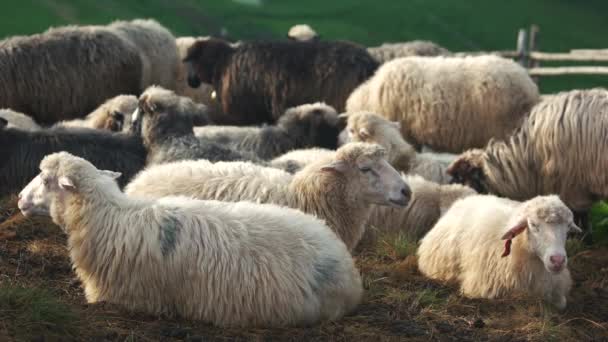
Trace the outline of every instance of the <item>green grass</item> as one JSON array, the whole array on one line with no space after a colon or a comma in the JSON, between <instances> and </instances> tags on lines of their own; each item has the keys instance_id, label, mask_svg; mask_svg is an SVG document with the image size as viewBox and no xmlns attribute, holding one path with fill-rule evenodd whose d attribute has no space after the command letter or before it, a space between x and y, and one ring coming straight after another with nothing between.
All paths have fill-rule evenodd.
<instances>
[{"instance_id":1,"label":"green grass","mask_svg":"<svg viewBox=\"0 0 608 342\"><path fill-rule=\"evenodd\" d=\"M542 51L566 51L573 48L608 48L606 37L608 33L608 2L601 0L524 0L502 1L473 0L467 1L445 0L374 1L368 0L309 0L305 1L285 0L263 0L263 6L254 6L227 0L184 0L180 1L156 0L108 0L101 2L94 0L4 0L0 17L0 36L41 32L51 25L76 24L103 24L116 19L129 19L139 17L154 17L178 35L197 35L218 34L222 28L226 28L230 37L237 39L268 37L283 37L291 25L298 23L309 23L326 39L347 39L367 45L374 45L389 41L404 41L416 39L432 40L454 51L514 49L518 29L537 23L541 29L540 44ZM601 86L607 83L607 77L569 77L542 78L541 89L545 93L568 89Z\"/></svg>"},{"instance_id":2,"label":"green grass","mask_svg":"<svg viewBox=\"0 0 608 342\"><path fill-rule=\"evenodd\" d=\"M57 297L47 290L36 288L29 288L4 284L0 286L0 321L10 328L9 333L18 340L25 340L41 336L49 337L66 338L75 334L78 329L78 322L76 313L73 312L68 305L60 301Z\"/></svg>"}]
</instances>

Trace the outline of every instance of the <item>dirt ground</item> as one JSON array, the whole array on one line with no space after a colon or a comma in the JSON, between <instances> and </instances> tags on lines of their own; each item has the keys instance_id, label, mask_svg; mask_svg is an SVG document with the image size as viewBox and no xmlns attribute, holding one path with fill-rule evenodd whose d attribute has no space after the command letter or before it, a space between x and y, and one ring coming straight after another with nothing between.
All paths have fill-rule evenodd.
<instances>
[{"instance_id":1,"label":"dirt ground","mask_svg":"<svg viewBox=\"0 0 608 342\"><path fill-rule=\"evenodd\" d=\"M215 341L367 341L426 341L430 340L445 341L608 341L608 247L596 247L583 250L570 257L569 263L574 282L567 309L562 314L535 299L472 300L460 297L455 287L436 283L422 277L417 271L415 258L387 242L380 242L378 247L365 249L357 257L357 263L363 276L366 293L362 303L355 312L339 321L308 328L238 330L217 328L208 324L125 312L118 307L101 303L87 305L79 282L72 271L64 233L47 219L25 219L6 200L0 208L0 286L17 286L50 290L52 296L74 313L74 318L63 326L41 322L26 326L18 319L0 319L0 340L64 341L69 340L104 341L156 341L160 340ZM0 316L17 317L16 313L2 311L0 305Z\"/></svg>"}]
</instances>

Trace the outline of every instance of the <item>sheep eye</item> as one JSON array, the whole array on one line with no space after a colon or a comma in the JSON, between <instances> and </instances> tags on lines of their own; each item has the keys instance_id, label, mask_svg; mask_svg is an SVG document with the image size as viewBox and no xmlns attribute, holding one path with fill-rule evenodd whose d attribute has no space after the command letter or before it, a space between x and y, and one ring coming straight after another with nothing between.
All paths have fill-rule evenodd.
<instances>
[{"instance_id":1,"label":"sheep eye","mask_svg":"<svg viewBox=\"0 0 608 342\"><path fill-rule=\"evenodd\" d=\"M365 173L368 172L372 171L372 168L368 167L364 167L360 168L360 171Z\"/></svg>"}]
</instances>

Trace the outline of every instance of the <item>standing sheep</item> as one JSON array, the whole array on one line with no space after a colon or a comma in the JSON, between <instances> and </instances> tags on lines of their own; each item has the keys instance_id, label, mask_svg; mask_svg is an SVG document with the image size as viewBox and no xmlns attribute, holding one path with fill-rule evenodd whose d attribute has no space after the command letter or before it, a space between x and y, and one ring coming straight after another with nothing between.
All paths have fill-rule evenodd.
<instances>
[{"instance_id":1,"label":"standing sheep","mask_svg":"<svg viewBox=\"0 0 608 342\"><path fill-rule=\"evenodd\" d=\"M25 114L14 111L10 109L0 109L0 119L4 119L6 122L6 127L19 129L27 131L36 131L42 129L31 117Z\"/></svg>"},{"instance_id":2,"label":"standing sheep","mask_svg":"<svg viewBox=\"0 0 608 342\"><path fill-rule=\"evenodd\" d=\"M362 238L361 245L373 246L379 236L394 238L400 235L411 241L417 241L423 237L449 208L459 199L476 194L474 190L468 187L457 184L442 185L426 180L419 176L413 175L404 175L403 178L410 188L412 193L412 197L405 208L393 208L382 206L374 206L367 223L369 227Z\"/></svg>"},{"instance_id":3,"label":"standing sheep","mask_svg":"<svg viewBox=\"0 0 608 342\"><path fill-rule=\"evenodd\" d=\"M335 156L336 151L322 148L310 148L308 149L300 149L291 151L271 160L270 166L282 169L292 173L294 173L300 170L306 166L321 159L327 159Z\"/></svg>"},{"instance_id":4,"label":"standing sheep","mask_svg":"<svg viewBox=\"0 0 608 342\"><path fill-rule=\"evenodd\" d=\"M130 310L204 320L220 326L250 326L273 327L292 325L308 325L326 320L336 320L353 310L360 301L362 294L361 278L344 244L319 220L292 209L269 205L196 200L183 197L171 197L155 200L129 198L120 191L114 180L118 173L97 169L89 162L66 153L57 153L46 157L40 164L39 186L49 199L44 204L53 220L68 234L68 249L76 273L83 284L88 303L104 301L121 305ZM31 205L20 201L19 206Z\"/></svg>"},{"instance_id":5,"label":"standing sheep","mask_svg":"<svg viewBox=\"0 0 608 342\"><path fill-rule=\"evenodd\" d=\"M12 128L6 128L7 122L0 117L0 197L17 192L30 180L37 174L40 161L48 154L60 151L65 151L87 158L98 167L120 171L123 175L118 182L123 186L133 176L145 166L146 152L139 137L124 134L81 128L59 128L34 131L30 132Z\"/></svg>"},{"instance_id":6,"label":"standing sheep","mask_svg":"<svg viewBox=\"0 0 608 342\"><path fill-rule=\"evenodd\" d=\"M198 116L203 116L206 109L203 104L197 104L187 97L177 96L174 92L160 87L151 86L139 97L139 107L133 115L131 131L142 136L143 143L147 150L147 164L158 164L180 160L195 159L207 159L211 161L233 161L237 160L260 161L254 154L234 150L209 140L196 138L193 131L193 117Z\"/></svg>"},{"instance_id":7,"label":"standing sheep","mask_svg":"<svg viewBox=\"0 0 608 342\"><path fill-rule=\"evenodd\" d=\"M416 174L434 182L441 184L446 184L450 182L451 178L446 171L450 164L456 159L456 155L429 153L416 153L415 149L402 138L400 131L400 124L397 122L392 122L376 114L369 112L358 112L348 114L347 130L350 141L360 141L379 144L388 150L388 161L398 170L410 174Z\"/></svg>"},{"instance_id":8,"label":"standing sheep","mask_svg":"<svg viewBox=\"0 0 608 342\"><path fill-rule=\"evenodd\" d=\"M377 113L390 120L400 122L402 134L405 140L417 146L427 145L435 150L456 153L471 148L482 147L492 138L502 139L507 137L519 126L528 112L539 100L538 88L523 68L513 61L495 56L467 57L410 57L393 60L381 66L373 77L354 90L347 102L347 112L370 111Z\"/></svg>"},{"instance_id":9,"label":"standing sheep","mask_svg":"<svg viewBox=\"0 0 608 342\"><path fill-rule=\"evenodd\" d=\"M262 203L272 203L297 209L324 219L351 250L356 246L365 229L365 224L372 204L398 206L405 206L410 196L409 188L396 171L386 162L384 149L377 145L354 143L343 147L331 158L317 161L293 176L285 172L247 163L222 163L212 164L206 161L186 162L162 165L146 169L125 188L125 193L130 196L144 196L157 198L172 195L182 195L202 199L212 199L224 201L252 201Z\"/></svg>"},{"instance_id":10,"label":"standing sheep","mask_svg":"<svg viewBox=\"0 0 608 342\"><path fill-rule=\"evenodd\" d=\"M450 55L450 51L430 41L416 40L402 43L385 43L376 47L370 47L367 49L371 56L377 60L381 65L391 60L404 57L417 56L443 56Z\"/></svg>"},{"instance_id":11,"label":"standing sheep","mask_svg":"<svg viewBox=\"0 0 608 342\"><path fill-rule=\"evenodd\" d=\"M275 125L266 125L262 127L209 126L198 127L194 129L195 135L200 138L226 146L238 151L248 151L262 159L271 159L294 149L316 146L332 149L337 148L337 137L342 127L335 109L323 103L315 103L302 105L288 109L284 115L280 117Z\"/></svg>"},{"instance_id":12,"label":"standing sheep","mask_svg":"<svg viewBox=\"0 0 608 342\"><path fill-rule=\"evenodd\" d=\"M518 200L526 200L535 196L556 193L572 209L579 212L586 212L596 200L608 198L608 157L605 150L608 126L608 89L576 90L557 94L535 106L530 115L519 130L507 141L491 141L485 149L475 149L464 152L447 170L457 182L469 185L481 193L489 193Z\"/></svg>"},{"instance_id":13,"label":"standing sheep","mask_svg":"<svg viewBox=\"0 0 608 342\"><path fill-rule=\"evenodd\" d=\"M129 131L129 127L131 122L131 114L137 109L138 103L137 97L133 95L120 95L106 101L83 119L77 119L66 121L62 121L54 125L56 127L85 127L113 131L117 132L122 131Z\"/></svg>"},{"instance_id":14,"label":"standing sheep","mask_svg":"<svg viewBox=\"0 0 608 342\"><path fill-rule=\"evenodd\" d=\"M299 24L292 26L289 30L287 34L287 38L291 40L307 42L305 41L319 41L320 37L315 30L312 29L309 25L305 24Z\"/></svg>"},{"instance_id":15,"label":"standing sheep","mask_svg":"<svg viewBox=\"0 0 608 342\"><path fill-rule=\"evenodd\" d=\"M91 111L108 98L121 94L138 94L142 89L142 65L137 48L130 42L117 35L113 30L103 26L68 27L52 28L41 34L8 38L0 42L0 74L2 78L0 85L0 107L7 107L19 112L28 113L38 123L47 125L62 120L77 118Z\"/></svg>"},{"instance_id":16,"label":"standing sheep","mask_svg":"<svg viewBox=\"0 0 608 342\"><path fill-rule=\"evenodd\" d=\"M370 77L378 67L378 63L362 48L351 43L322 41L316 42L283 41L265 42L245 42L236 47L231 47L227 42L216 39L196 41L189 49L185 61L189 69L189 85L195 88L202 83L211 84L216 91L217 100L222 104L223 113L235 124L244 125L268 122L273 123L284 113L287 108L307 103L322 101L339 111L343 111L347 96L361 83Z\"/></svg>"},{"instance_id":17,"label":"standing sheep","mask_svg":"<svg viewBox=\"0 0 608 342\"><path fill-rule=\"evenodd\" d=\"M458 200L422 240L418 250L419 269L426 277L446 281L459 281L462 294L468 297L487 298L496 298L518 293L540 296L560 309L566 308L566 298L572 282L568 268L565 246L568 231L581 231L573 222L573 214L556 195L536 197L523 203L488 195L477 195Z\"/></svg>"},{"instance_id":18,"label":"standing sheep","mask_svg":"<svg viewBox=\"0 0 608 342\"><path fill-rule=\"evenodd\" d=\"M110 24L109 28L136 46L143 64L141 90L151 85L156 85L175 90L179 59L175 38L171 32L154 20L150 19L145 20L139 19L129 21L116 21Z\"/></svg>"}]
</instances>

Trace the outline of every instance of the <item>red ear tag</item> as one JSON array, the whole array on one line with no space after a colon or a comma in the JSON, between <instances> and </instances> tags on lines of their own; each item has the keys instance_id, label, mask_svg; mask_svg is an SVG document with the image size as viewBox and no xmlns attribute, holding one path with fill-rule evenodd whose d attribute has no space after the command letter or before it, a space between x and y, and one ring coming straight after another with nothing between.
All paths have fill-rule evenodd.
<instances>
[{"instance_id":1,"label":"red ear tag","mask_svg":"<svg viewBox=\"0 0 608 342\"><path fill-rule=\"evenodd\" d=\"M506 241L505 239L504 251L501 257L505 257L509 255L510 254L512 241L511 239L507 239Z\"/></svg>"}]
</instances>

